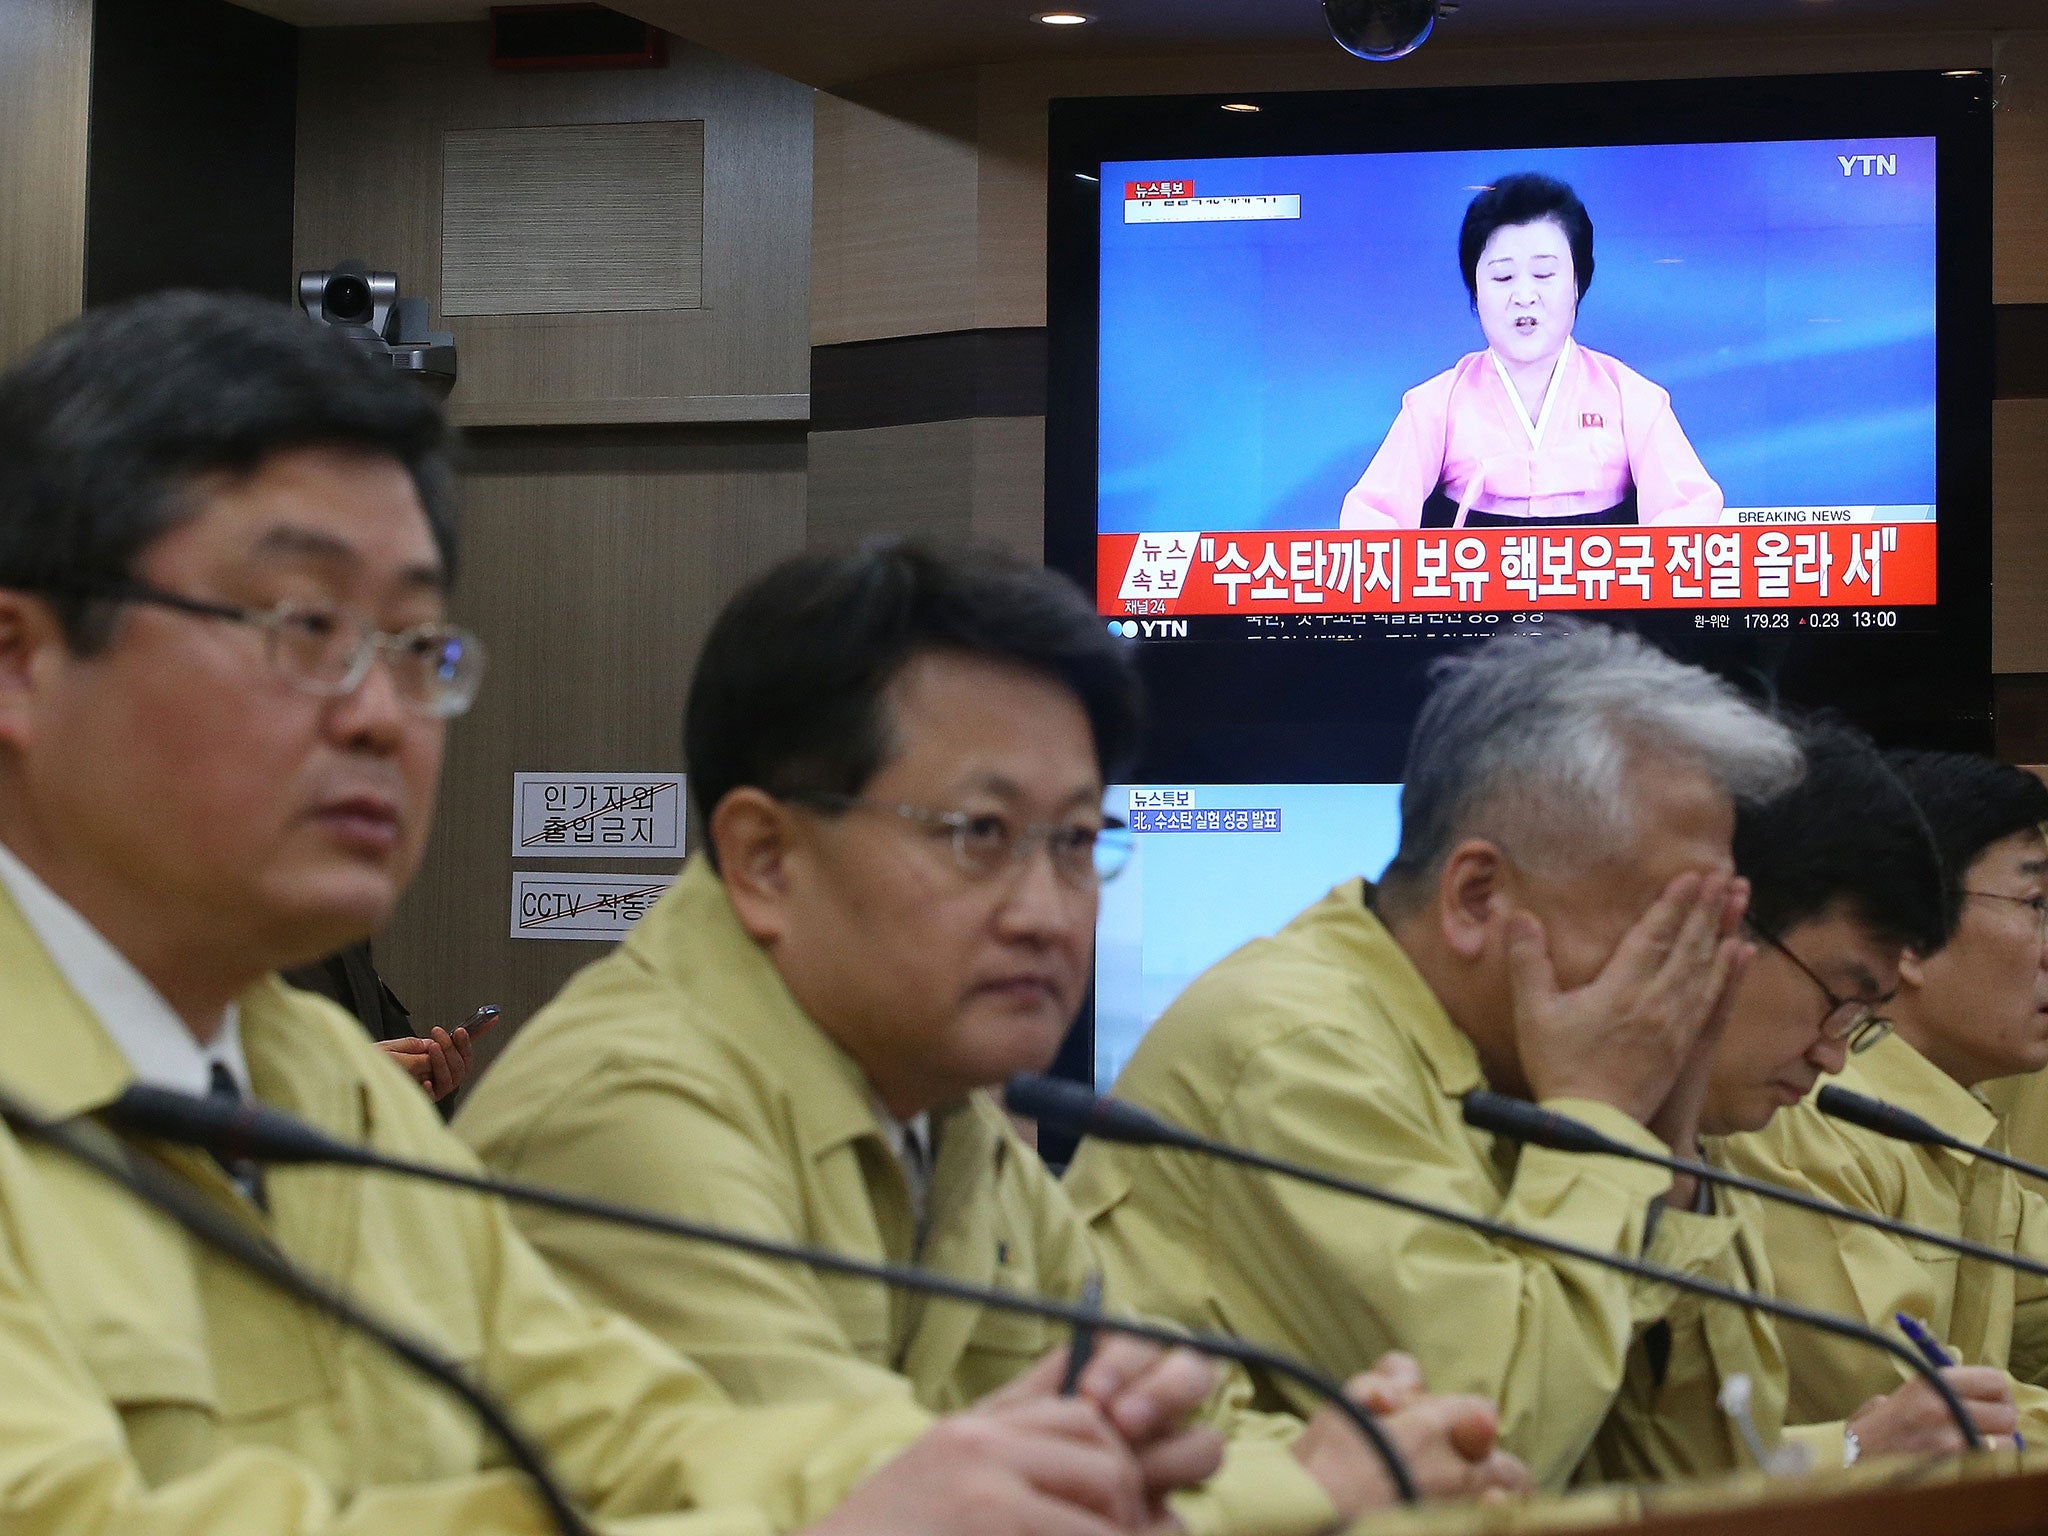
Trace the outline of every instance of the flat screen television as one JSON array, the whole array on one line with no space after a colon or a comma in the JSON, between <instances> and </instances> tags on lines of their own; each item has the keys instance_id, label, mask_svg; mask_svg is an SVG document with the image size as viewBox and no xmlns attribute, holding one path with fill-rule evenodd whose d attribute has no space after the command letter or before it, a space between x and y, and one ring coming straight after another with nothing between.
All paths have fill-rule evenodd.
<instances>
[{"instance_id":1,"label":"flat screen television","mask_svg":"<svg viewBox=\"0 0 2048 1536\"><path fill-rule=\"evenodd\" d=\"M1103 888L1096 943L1092 1048L1088 1069L1100 1090L1107 1091L1147 1029L1196 976L1242 944L1277 930L1344 880L1377 876L1394 854L1399 835L1399 784L1197 784L1173 783L1116 786L1105 804L1133 827L1133 856L1125 871Z\"/></svg>"},{"instance_id":2,"label":"flat screen television","mask_svg":"<svg viewBox=\"0 0 2048 1536\"><path fill-rule=\"evenodd\" d=\"M1990 102L1986 75L1967 72L1501 88L1056 101L1051 120L1047 558L1094 592L1103 622L1139 644L1155 705L1147 777L1200 782L1393 782L1430 658L1483 637L1592 614L1793 701L1837 705L1888 739L1977 749L1990 746Z\"/></svg>"}]
</instances>

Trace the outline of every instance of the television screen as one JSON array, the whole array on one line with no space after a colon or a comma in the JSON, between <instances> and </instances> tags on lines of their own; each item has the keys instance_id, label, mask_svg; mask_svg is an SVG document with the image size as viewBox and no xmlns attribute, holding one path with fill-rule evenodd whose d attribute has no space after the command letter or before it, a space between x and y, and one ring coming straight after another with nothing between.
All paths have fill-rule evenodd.
<instances>
[{"instance_id":1,"label":"television screen","mask_svg":"<svg viewBox=\"0 0 2048 1536\"><path fill-rule=\"evenodd\" d=\"M1153 784L1115 787L1106 802L1112 812L1128 817L1134 833L1132 862L1103 891L1097 927L1093 1063L1097 1087L1107 1091L1147 1029L1194 977L1244 943L1278 929L1345 879L1377 875L1394 854L1399 832L1398 784Z\"/></svg>"},{"instance_id":2,"label":"television screen","mask_svg":"<svg viewBox=\"0 0 2048 1536\"><path fill-rule=\"evenodd\" d=\"M1983 71L1056 102L1051 117L1046 558L1081 581L1108 627L1140 644L1154 709L1142 776L1198 782L1391 782L1433 658L1475 640L1590 613L1778 698L1839 708L1887 740L1981 751L1990 747L1990 90Z\"/></svg>"},{"instance_id":3,"label":"television screen","mask_svg":"<svg viewBox=\"0 0 2048 1536\"><path fill-rule=\"evenodd\" d=\"M1937 590L1936 144L1924 136L1109 161L1100 168L1099 598L1103 613L1142 620L1194 615L1374 616L1467 611L1763 608L1758 627L1815 622L1795 609L1865 609L1858 619L1933 603Z\"/></svg>"}]
</instances>

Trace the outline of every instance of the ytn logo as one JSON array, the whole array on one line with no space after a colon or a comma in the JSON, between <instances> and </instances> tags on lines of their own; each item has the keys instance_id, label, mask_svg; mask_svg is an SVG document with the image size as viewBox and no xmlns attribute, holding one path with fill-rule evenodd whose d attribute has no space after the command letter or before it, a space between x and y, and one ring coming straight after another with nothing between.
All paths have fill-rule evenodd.
<instances>
[{"instance_id":1,"label":"ytn logo","mask_svg":"<svg viewBox=\"0 0 2048 1536\"><path fill-rule=\"evenodd\" d=\"M1148 639L1161 638L1185 639L1188 635L1188 626L1186 621L1175 620L1113 621L1108 624L1109 633L1129 640L1141 637Z\"/></svg>"},{"instance_id":2,"label":"ytn logo","mask_svg":"<svg viewBox=\"0 0 2048 1536\"><path fill-rule=\"evenodd\" d=\"M1837 155L1845 177L1857 174L1865 176L1892 176L1897 174L1897 156L1893 154Z\"/></svg>"}]
</instances>

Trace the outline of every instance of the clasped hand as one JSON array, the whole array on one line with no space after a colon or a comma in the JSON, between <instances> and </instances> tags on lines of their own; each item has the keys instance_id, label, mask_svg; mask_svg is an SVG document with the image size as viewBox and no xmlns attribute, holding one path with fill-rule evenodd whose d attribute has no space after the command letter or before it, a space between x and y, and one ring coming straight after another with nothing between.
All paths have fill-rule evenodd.
<instances>
[{"instance_id":1,"label":"clasped hand","mask_svg":"<svg viewBox=\"0 0 2048 1536\"><path fill-rule=\"evenodd\" d=\"M1181 1526L1165 1505L1168 1494L1205 1483L1223 1461L1224 1437L1192 1420L1217 1387L1217 1370L1191 1349L1166 1349L1124 1336L1104 1338L1070 1396L1058 1395L1067 1359L1062 1349L967 1412L947 1418L860 1488L810 1536L918 1536L972 1529L990 1536L1174 1536ZM1347 1384L1347 1396L1379 1416L1425 1498L1504 1496L1532 1486L1525 1467L1497 1447L1495 1410L1480 1398L1428 1396L1415 1360L1396 1352ZM1326 1490L1343 1526L1366 1511L1395 1503L1392 1481L1346 1414L1331 1406L1312 1418L1292 1447L1295 1458Z\"/></svg>"}]
</instances>

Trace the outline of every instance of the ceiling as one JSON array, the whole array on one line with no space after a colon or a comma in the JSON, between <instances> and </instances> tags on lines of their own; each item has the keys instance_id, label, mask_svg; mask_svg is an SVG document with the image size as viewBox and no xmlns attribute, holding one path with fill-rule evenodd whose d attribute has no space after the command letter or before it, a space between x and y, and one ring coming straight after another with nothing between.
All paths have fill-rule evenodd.
<instances>
[{"instance_id":1,"label":"ceiling","mask_svg":"<svg viewBox=\"0 0 2048 1536\"><path fill-rule=\"evenodd\" d=\"M1002 60L1067 58L1130 51L1330 46L1316 0L1073 0L1076 7L1099 17L1090 27L1050 28L1029 19L1056 0L852 0L608 0L612 5L705 45L820 87L911 70ZM1435 46L1526 36L1663 31L1736 31L1764 27L1845 31L1916 30L1970 31L2041 26L2044 0L1463 0L1458 14L1439 23ZM242 0L250 7L305 26L474 20L488 13L481 0Z\"/></svg>"}]
</instances>

